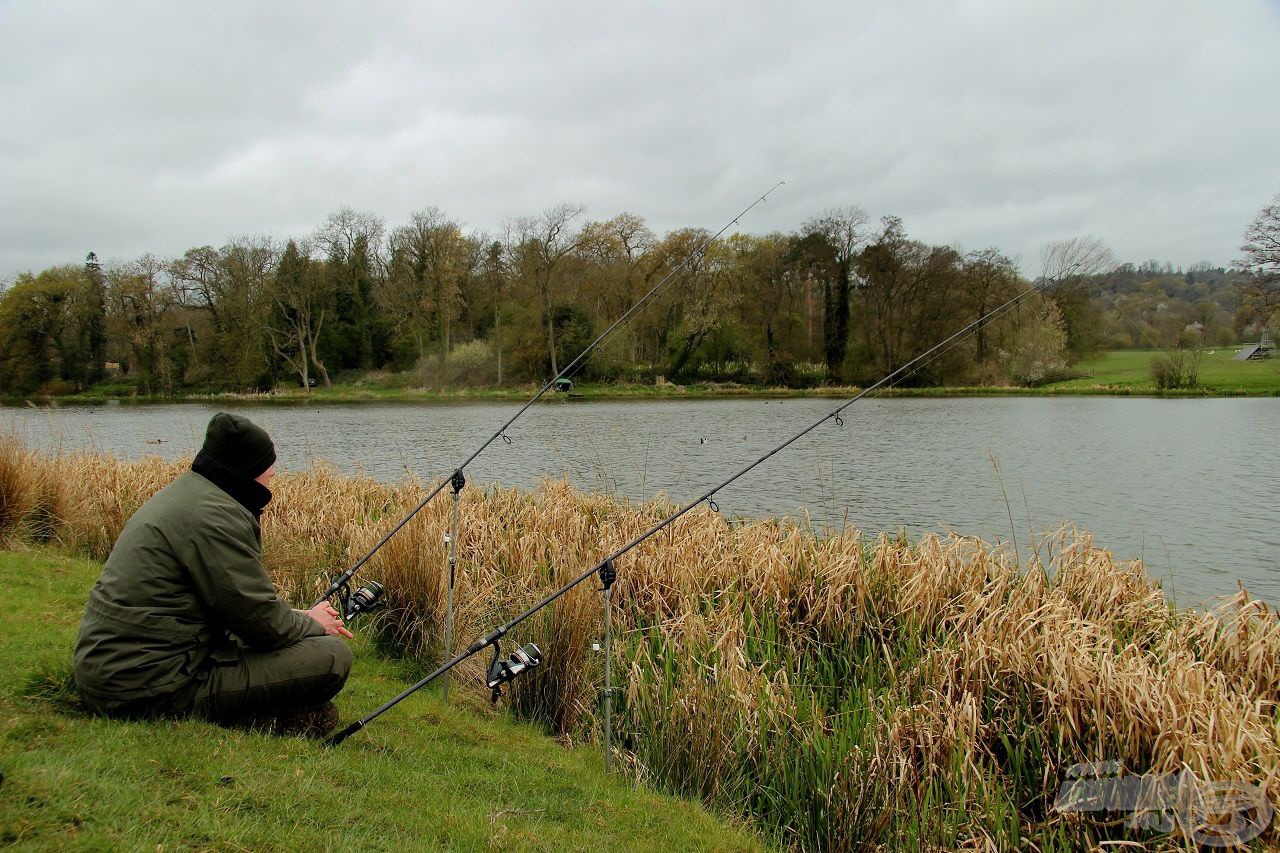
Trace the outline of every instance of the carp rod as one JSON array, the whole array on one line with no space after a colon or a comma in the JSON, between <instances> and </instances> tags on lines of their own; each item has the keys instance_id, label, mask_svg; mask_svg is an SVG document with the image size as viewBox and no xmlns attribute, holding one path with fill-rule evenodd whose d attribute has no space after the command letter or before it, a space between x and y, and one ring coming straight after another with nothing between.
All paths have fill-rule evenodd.
<instances>
[{"instance_id":1,"label":"carp rod","mask_svg":"<svg viewBox=\"0 0 1280 853\"><path fill-rule=\"evenodd\" d=\"M324 746L336 746L414 693L427 686L459 664L488 647L493 645L493 660L490 666L488 684L496 701L502 683L509 681L524 670L539 665L541 653L533 644L517 651L511 662L500 661L500 641L508 632L588 579L599 574L607 598L616 579L615 561L673 523L703 502L708 502L712 509L718 511L714 496L750 471L828 421L842 427L841 413L858 401L901 379L945 353L978 327L1002 315L1032 295L1043 291L1058 281L1052 278L1033 285L887 374L834 409L768 451L675 512L661 520L525 611L479 639L426 676L368 714L322 740ZM529 660L531 646L533 660Z\"/></svg>"},{"instance_id":2,"label":"carp rod","mask_svg":"<svg viewBox=\"0 0 1280 853\"><path fill-rule=\"evenodd\" d=\"M780 181L745 208L719 230L693 249L680 263L588 345L577 357L545 384L454 470L452 474L442 480L356 563L335 578L311 607L318 606L336 595L341 595L345 603L350 594L350 580L357 572L447 486L452 485L455 497L465 485L464 469L494 442L500 438L510 444L506 430L553 387L557 381L570 375L587 361L602 342L657 296L657 294L686 270L696 258L702 257L710 246L749 212L786 182ZM375 599L381 597L383 591L380 584L372 594Z\"/></svg>"}]
</instances>

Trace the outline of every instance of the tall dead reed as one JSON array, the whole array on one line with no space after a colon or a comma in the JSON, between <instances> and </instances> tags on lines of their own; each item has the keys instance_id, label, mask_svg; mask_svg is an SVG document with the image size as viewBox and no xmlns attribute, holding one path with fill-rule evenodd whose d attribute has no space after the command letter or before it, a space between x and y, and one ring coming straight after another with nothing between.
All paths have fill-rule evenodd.
<instances>
[{"instance_id":1,"label":"tall dead reed","mask_svg":"<svg viewBox=\"0 0 1280 853\"><path fill-rule=\"evenodd\" d=\"M1241 592L1208 612L1173 609L1137 563L1118 563L1085 534L1068 529L1041 547L1041 561L1024 570L1002 549L962 536L927 535L914 542L848 532L823 538L781 521L762 521L731 527L716 513L697 509L620 560L615 594L616 670L624 683L614 717L617 758L638 776L755 819L784 842L804 849L1004 847L1069 848L1115 838L1174 844L1134 828L1093 826L1050 808L1065 770L1077 762L1119 761L1131 772L1189 771L1199 779L1255 782L1280 804L1280 621L1273 609ZM535 602L671 511L664 502L634 506L548 481L535 494L470 487L462 495L453 652ZM0 538L40 538L103 558L131 512L186 466L152 459L128 463L95 456L38 457L11 437L0 436ZM282 591L301 602L371 547L424 493L417 481L388 485L318 466L279 478L263 523L267 564ZM545 650L547 665L515 684L510 707L567 740L599 737L602 659L590 646L601 634L602 597L586 583L516 631L513 641L536 640ZM448 494L426 507L362 572L387 584L394 605L375 622L396 647L430 668L447 657L444 636ZM470 660L453 681L475 694L487 660Z\"/></svg>"},{"instance_id":2,"label":"tall dead reed","mask_svg":"<svg viewBox=\"0 0 1280 853\"><path fill-rule=\"evenodd\" d=\"M35 491L33 481L35 466L23 443L15 433L3 432L0 436L0 544L7 544L21 539L23 522L30 512L30 504L34 499Z\"/></svg>"}]
</instances>

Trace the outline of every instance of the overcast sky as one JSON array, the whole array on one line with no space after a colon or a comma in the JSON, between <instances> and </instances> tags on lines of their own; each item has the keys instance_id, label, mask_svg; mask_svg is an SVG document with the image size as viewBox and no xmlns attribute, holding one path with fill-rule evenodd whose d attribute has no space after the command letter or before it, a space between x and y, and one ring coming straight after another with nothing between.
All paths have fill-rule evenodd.
<instances>
[{"instance_id":1,"label":"overcast sky","mask_svg":"<svg viewBox=\"0 0 1280 853\"><path fill-rule=\"evenodd\" d=\"M996 245L1035 274L1044 241L1080 234L1099 235L1125 260L1231 263L1243 229L1280 187L1280 1L1272 0L1081 2L600 3L82 2L0 0L0 278L58 263L79 263L90 248L106 259L128 259L149 251L164 257L247 233L303 237L339 206L371 211L395 227L414 210L435 204L470 227L497 231L504 219L574 200L603 220L625 210L643 216L656 231L694 225L717 229L779 179L788 184L741 223L747 231L792 230L827 207L852 204L902 218L911 237L973 249Z\"/></svg>"}]
</instances>

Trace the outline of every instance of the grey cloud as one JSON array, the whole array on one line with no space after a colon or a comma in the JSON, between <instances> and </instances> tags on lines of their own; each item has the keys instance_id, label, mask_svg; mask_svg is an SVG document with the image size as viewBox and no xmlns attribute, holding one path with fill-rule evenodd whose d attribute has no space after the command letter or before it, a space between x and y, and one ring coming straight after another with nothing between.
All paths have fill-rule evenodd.
<instances>
[{"instance_id":1,"label":"grey cloud","mask_svg":"<svg viewBox=\"0 0 1280 853\"><path fill-rule=\"evenodd\" d=\"M857 203L875 214L900 214L913 237L972 248L996 245L1034 271L1041 242L1078 233L1098 234L1127 259L1230 262L1245 224L1280 186L1280 163L1274 155L1280 112L1268 110L1280 72L1280 12L1274 3L1004 3L634 4L278 4L68 3L9 0L0 10L0 276L78 259L91 247L104 256L168 255L244 233L301 234L342 204L372 211L394 223L432 203L476 227L496 231L504 219L566 200L583 202L599 218L628 210L646 217L657 231L694 224L713 228L781 177L789 186L743 224L748 231L790 230L826 207Z\"/></svg>"}]
</instances>

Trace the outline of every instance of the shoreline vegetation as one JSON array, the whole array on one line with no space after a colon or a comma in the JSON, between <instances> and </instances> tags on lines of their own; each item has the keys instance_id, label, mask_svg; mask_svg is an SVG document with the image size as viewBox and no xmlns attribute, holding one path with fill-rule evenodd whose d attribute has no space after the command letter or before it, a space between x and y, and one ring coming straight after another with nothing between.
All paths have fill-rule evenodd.
<instances>
[{"instance_id":1,"label":"shoreline vegetation","mask_svg":"<svg viewBox=\"0 0 1280 853\"><path fill-rule=\"evenodd\" d=\"M894 387L876 391L875 396L917 398L1035 396L1142 396L1179 398L1280 396L1280 360L1235 362L1235 347L1205 352L1199 368L1198 385L1162 391L1156 387L1148 366L1159 350L1117 350L1079 364L1068 376L1033 387L1012 385L911 387ZM235 404L343 404L368 402L421 403L528 399L541 385L532 382L514 386L429 389L407 385L403 374L375 372L304 391L301 387L282 385L268 392L218 392L165 395L138 393L136 388L123 383L104 383L80 393L0 397L0 405L56 404L209 402ZM583 400L786 398L817 398L848 399L864 389L857 386L821 386L802 388L742 384L731 382L700 382L681 384L662 381L650 384L593 382L574 385L571 394L548 392L548 398Z\"/></svg>"},{"instance_id":2,"label":"shoreline vegetation","mask_svg":"<svg viewBox=\"0 0 1280 853\"><path fill-rule=\"evenodd\" d=\"M1249 381L1218 384L1196 374L1203 352L1270 335L1274 308L1265 259L1247 268L1121 263L1101 239L1081 235L1048 242L1040 250L1040 275L1031 280L996 246L971 251L913 240L900 217L885 215L876 223L857 205L830 208L790 231L718 233L682 227L660 236L632 213L590 220L584 207L569 202L509 220L498 236L469 231L440 208L419 209L395 227L370 211L335 210L304 239L260 235L190 248L182 256L103 261L90 252L82 265L65 264L18 274L0 295L0 393L11 397L77 395L183 400L215 393L338 385L330 399L431 398L448 389L520 389L573 365L596 398L651 395L624 384L660 385L663 377L700 395L720 395L730 382L768 395L791 389L868 384L926 350L901 384L943 389L930 394L1012 393L1004 387L1046 388L1084 378L1092 393L1145 393L1145 388L1252 394ZM1078 364L1106 351L1148 346L1162 350L1147 379L1112 383Z\"/></svg>"},{"instance_id":3,"label":"shoreline vegetation","mask_svg":"<svg viewBox=\"0 0 1280 853\"><path fill-rule=\"evenodd\" d=\"M1203 793L1214 783L1247 782L1280 804L1280 618L1243 590L1209 611L1177 609L1137 562L1119 562L1075 529L1038 542L1025 565L1005 547L958 535L926 535L915 541L846 531L816 531L778 519L730 525L717 513L696 509L621 559L614 593L614 759L623 775L702 802L731 819L749 820L776 843L801 849L1080 849L1111 841L1180 849L1226 825L1222 804L1176 815L1183 834L1160 832L1157 820L1094 822L1053 809L1060 784L1077 764L1107 761L1131 774L1180 773ZM660 500L638 506L548 481L536 492L467 489L461 496L455 638L476 637L529 606L674 509ZM186 466L153 458L130 462L94 455L43 456L25 448L17 437L0 435L0 539L32 542L101 561L131 513ZM263 521L264 559L282 592L300 603L364 552L424 494L421 483L382 484L316 464L307 471L281 475ZM512 632L509 641L539 643L546 663L516 683L500 709L568 743L600 743L602 715L601 596L587 582ZM366 625L386 647L429 669L450 655L443 645L445 553L440 544L449 524L449 501L427 505L361 572L388 588L392 606ZM475 700L486 661L472 658L453 672L455 695ZM394 711L342 749L379 742L378 726L395 724Z\"/></svg>"}]
</instances>

